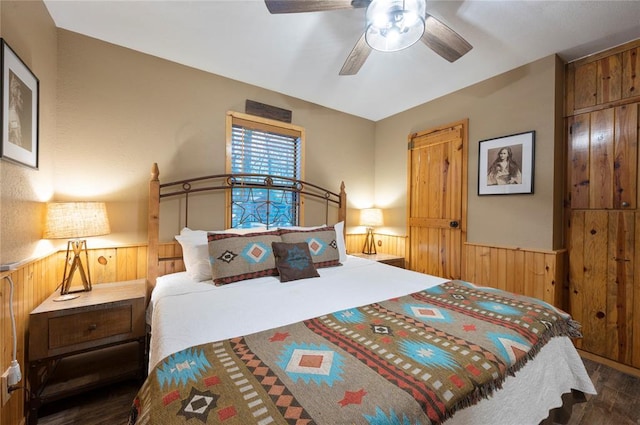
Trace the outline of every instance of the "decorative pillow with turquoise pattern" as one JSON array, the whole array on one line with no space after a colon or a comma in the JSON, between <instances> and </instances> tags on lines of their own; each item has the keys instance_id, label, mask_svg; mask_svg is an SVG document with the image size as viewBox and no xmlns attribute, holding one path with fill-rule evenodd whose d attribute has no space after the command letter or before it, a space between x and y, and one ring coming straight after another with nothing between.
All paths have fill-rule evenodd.
<instances>
[{"instance_id":1,"label":"decorative pillow with turquoise pattern","mask_svg":"<svg viewBox=\"0 0 640 425\"><path fill-rule=\"evenodd\" d=\"M266 276L273 276L278 274L272 250L272 242L281 242L278 230L267 232L241 234L207 233L210 266L214 285L219 286L242 280Z\"/></svg>"},{"instance_id":2,"label":"decorative pillow with turquoise pattern","mask_svg":"<svg viewBox=\"0 0 640 425\"><path fill-rule=\"evenodd\" d=\"M297 230L280 229L280 234L283 242L292 243L307 242L313 261L316 268L329 267L341 265L339 258L339 253L335 230L333 226L327 226L319 228L305 231Z\"/></svg>"}]
</instances>

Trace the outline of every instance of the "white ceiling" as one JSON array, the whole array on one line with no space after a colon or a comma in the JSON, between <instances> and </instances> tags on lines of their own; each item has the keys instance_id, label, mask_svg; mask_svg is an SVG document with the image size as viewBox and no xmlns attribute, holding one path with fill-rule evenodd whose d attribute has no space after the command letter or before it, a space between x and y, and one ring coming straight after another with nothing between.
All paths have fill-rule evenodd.
<instances>
[{"instance_id":1,"label":"white ceiling","mask_svg":"<svg viewBox=\"0 0 640 425\"><path fill-rule=\"evenodd\" d=\"M373 51L356 76L338 76L344 61L363 31L365 8L296 14L270 15L262 0L164 1L43 0L58 27L288 95L351 114L376 121L554 53L570 61L640 37L640 1L492 1L484 0L448 1L427 0L427 12L451 27L473 45L473 49L455 63L449 63L420 42L401 52L385 53Z\"/></svg>"}]
</instances>

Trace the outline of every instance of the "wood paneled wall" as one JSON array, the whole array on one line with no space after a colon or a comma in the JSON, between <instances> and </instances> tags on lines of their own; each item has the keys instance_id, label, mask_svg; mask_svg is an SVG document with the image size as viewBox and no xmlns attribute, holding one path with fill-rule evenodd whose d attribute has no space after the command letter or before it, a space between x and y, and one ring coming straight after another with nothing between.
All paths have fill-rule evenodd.
<instances>
[{"instance_id":1,"label":"wood paneled wall","mask_svg":"<svg viewBox=\"0 0 640 425\"><path fill-rule=\"evenodd\" d=\"M158 276L162 276L167 274L174 273L186 270L182 257L182 250L181 245L176 241L159 244L159 258L164 260L160 261L158 267Z\"/></svg>"},{"instance_id":2,"label":"wood paneled wall","mask_svg":"<svg viewBox=\"0 0 640 425\"><path fill-rule=\"evenodd\" d=\"M466 243L464 257L466 261L463 265L463 279L475 284L492 287L516 293L541 299L560 308L564 308L563 286L566 257L566 250L560 250L548 251L489 246L470 243Z\"/></svg>"},{"instance_id":3,"label":"wood paneled wall","mask_svg":"<svg viewBox=\"0 0 640 425\"><path fill-rule=\"evenodd\" d=\"M21 388L14 392L6 405L0 407L0 423L9 425L24 423L26 377L28 372L25 349L27 342L28 319L30 312L53 292L58 283L56 271L56 256L52 255L43 259L31 262L13 271L0 274L2 278L0 283L0 369L3 373L9 366L12 359L12 328L10 312L10 282L4 277L10 277L14 282L13 301L13 306L17 336L17 358L21 368L23 380L18 384Z\"/></svg>"},{"instance_id":4,"label":"wood paneled wall","mask_svg":"<svg viewBox=\"0 0 640 425\"><path fill-rule=\"evenodd\" d=\"M374 239L376 243L376 250L378 253L382 253L401 256L406 258L406 248L407 236L401 236L378 234L374 234ZM366 235L367 234L347 234L345 238L346 249L348 253L358 253L362 252Z\"/></svg>"},{"instance_id":5,"label":"wood paneled wall","mask_svg":"<svg viewBox=\"0 0 640 425\"><path fill-rule=\"evenodd\" d=\"M465 243L463 257L466 261L462 265L462 278L475 284L493 287L524 295L538 298L566 310L566 301L565 290L563 286L567 257L567 250L556 250L550 251L490 246L470 243ZM375 241L382 241L381 246L377 246L377 252L392 254L406 257L406 247L407 237L375 234ZM346 240L347 252L361 252L366 234L346 234Z\"/></svg>"}]
</instances>

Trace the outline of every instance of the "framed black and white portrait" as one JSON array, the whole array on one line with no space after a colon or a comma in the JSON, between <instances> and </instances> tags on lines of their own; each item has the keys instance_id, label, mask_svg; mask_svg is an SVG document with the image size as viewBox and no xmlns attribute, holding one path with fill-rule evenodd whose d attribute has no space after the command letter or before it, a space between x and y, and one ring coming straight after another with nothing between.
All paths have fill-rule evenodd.
<instances>
[{"instance_id":1,"label":"framed black and white portrait","mask_svg":"<svg viewBox=\"0 0 640 425\"><path fill-rule=\"evenodd\" d=\"M39 87L39 81L26 65L9 46L4 39L0 39L0 46L1 50L0 57L2 72L1 79L2 83L0 92L2 99L1 119L2 123L2 141L0 156L5 159L37 169L39 144L38 135Z\"/></svg>"},{"instance_id":2,"label":"framed black and white portrait","mask_svg":"<svg viewBox=\"0 0 640 425\"><path fill-rule=\"evenodd\" d=\"M535 131L530 131L522 133L479 141L479 156L478 195L533 194L534 149Z\"/></svg>"}]
</instances>

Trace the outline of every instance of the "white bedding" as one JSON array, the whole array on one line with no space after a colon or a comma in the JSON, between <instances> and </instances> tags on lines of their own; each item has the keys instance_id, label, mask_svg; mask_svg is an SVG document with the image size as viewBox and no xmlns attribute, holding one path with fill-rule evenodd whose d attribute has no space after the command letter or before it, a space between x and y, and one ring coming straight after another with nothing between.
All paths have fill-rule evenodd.
<instances>
[{"instance_id":1,"label":"white bedding","mask_svg":"<svg viewBox=\"0 0 640 425\"><path fill-rule=\"evenodd\" d=\"M149 371L166 356L191 346L247 334L296 322L351 307L363 305L415 292L445 282L445 279L405 270L360 258L350 256L343 266L319 269L320 278L281 283L276 276L242 281L218 287L210 282L193 282L184 272L160 277L152 294L148 315L152 330L149 365ZM508 377L503 386L493 397L455 414L446 424L500 425L537 424L547 417L549 409L561 406L561 394L574 389L590 394L595 394L595 390L581 360L569 338L554 338L513 377Z\"/></svg>"}]
</instances>

